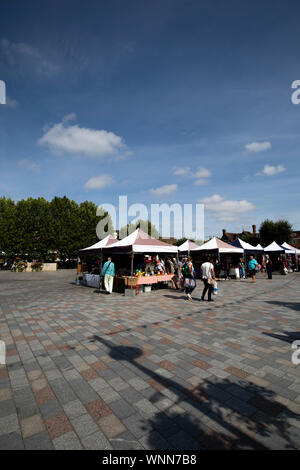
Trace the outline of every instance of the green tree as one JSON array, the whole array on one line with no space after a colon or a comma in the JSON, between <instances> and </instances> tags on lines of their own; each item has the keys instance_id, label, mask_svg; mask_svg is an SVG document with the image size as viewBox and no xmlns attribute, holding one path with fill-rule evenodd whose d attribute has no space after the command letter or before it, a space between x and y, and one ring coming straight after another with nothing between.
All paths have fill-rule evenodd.
<instances>
[{"instance_id":1,"label":"green tree","mask_svg":"<svg viewBox=\"0 0 300 470\"><path fill-rule=\"evenodd\" d=\"M8 258L14 257L16 240L16 209L14 201L9 198L1 197L0 200L0 251L4 251Z\"/></svg>"},{"instance_id":2,"label":"green tree","mask_svg":"<svg viewBox=\"0 0 300 470\"><path fill-rule=\"evenodd\" d=\"M98 223L105 218L107 222L105 226L103 227L105 232L113 235L115 230L112 223L112 220L109 214L102 208L102 216L97 216L97 206L92 202L86 201L81 203L79 207L79 212L80 238L80 245L78 249L90 246L99 241L96 231Z\"/></svg>"},{"instance_id":3,"label":"green tree","mask_svg":"<svg viewBox=\"0 0 300 470\"><path fill-rule=\"evenodd\" d=\"M50 204L50 208L52 223L52 228L51 232L52 238L51 244L53 249L57 251L61 259L64 259L77 256L77 252L80 248L82 228L80 224L79 206L75 201L70 200L65 196L63 197L55 197Z\"/></svg>"},{"instance_id":4,"label":"green tree","mask_svg":"<svg viewBox=\"0 0 300 470\"><path fill-rule=\"evenodd\" d=\"M286 241L287 243L291 242L292 236L292 226L287 220L281 219L275 222L271 220L267 219L261 223L260 230L259 229L261 241L266 245L267 245L275 241L279 244L281 244Z\"/></svg>"},{"instance_id":5,"label":"green tree","mask_svg":"<svg viewBox=\"0 0 300 470\"><path fill-rule=\"evenodd\" d=\"M241 237L241 239L247 243L251 244L251 245L255 246L260 243L260 238L252 234L243 234Z\"/></svg>"},{"instance_id":6,"label":"green tree","mask_svg":"<svg viewBox=\"0 0 300 470\"><path fill-rule=\"evenodd\" d=\"M138 228L139 228L149 235L150 235L154 238L158 239L159 237L159 233L157 229L154 224L153 224L148 220L144 220L140 219L135 223L128 223L127 226L121 228L119 232L120 239L132 233Z\"/></svg>"}]
</instances>

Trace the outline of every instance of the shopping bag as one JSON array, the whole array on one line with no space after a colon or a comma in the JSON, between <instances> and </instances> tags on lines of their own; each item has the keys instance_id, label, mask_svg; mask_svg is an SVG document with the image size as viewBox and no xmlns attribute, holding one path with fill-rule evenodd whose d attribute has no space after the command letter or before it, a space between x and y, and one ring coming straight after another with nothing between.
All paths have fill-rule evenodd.
<instances>
[{"instance_id":1,"label":"shopping bag","mask_svg":"<svg viewBox=\"0 0 300 470\"><path fill-rule=\"evenodd\" d=\"M194 288L196 287L196 283L195 279L191 279L185 278L184 285L184 287Z\"/></svg>"},{"instance_id":2,"label":"shopping bag","mask_svg":"<svg viewBox=\"0 0 300 470\"><path fill-rule=\"evenodd\" d=\"M213 294L216 295L218 294L218 286L216 281L215 280L213 287Z\"/></svg>"}]
</instances>

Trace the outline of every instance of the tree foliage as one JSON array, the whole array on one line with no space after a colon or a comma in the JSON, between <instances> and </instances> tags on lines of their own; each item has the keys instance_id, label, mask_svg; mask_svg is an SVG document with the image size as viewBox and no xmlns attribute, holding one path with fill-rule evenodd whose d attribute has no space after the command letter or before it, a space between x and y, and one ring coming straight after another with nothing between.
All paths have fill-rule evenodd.
<instances>
[{"instance_id":1,"label":"tree foliage","mask_svg":"<svg viewBox=\"0 0 300 470\"><path fill-rule=\"evenodd\" d=\"M274 221L267 219L261 223L260 230L259 229L261 241L266 245L267 245L275 241L279 244L281 244L285 242L290 243L292 238L292 226L287 220L281 219L277 221Z\"/></svg>"},{"instance_id":2,"label":"tree foliage","mask_svg":"<svg viewBox=\"0 0 300 470\"><path fill-rule=\"evenodd\" d=\"M241 237L241 239L247 243L251 244L253 246L257 246L260 242L260 238L253 234L243 234Z\"/></svg>"},{"instance_id":3,"label":"tree foliage","mask_svg":"<svg viewBox=\"0 0 300 470\"><path fill-rule=\"evenodd\" d=\"M127 226L121 228L119 232L120 239L121 238L123 238L128 235L132 233L138 228L139 228L152 237L158 239L159 237L159 233L155 226L148 220L144 220L140 219L135 223L128 223Z\"/></svg>"},{"instance_id":4,"label":"tree foliage","mask_svg":"<svg viewBox=\"0 0 300 470\"><path fill-rule=\"evenodd\" d=\"M65 197L56 197L50 202L42 198L21 200L16 203L10 199L0 198L0 249L9 257L20 256L24 258L48 261L58 258L63 259L76 256L79 249L93 244L97 242L96 228L99 221L104 217L108 217L112 226L111 220L106 211L102 217L96 215L97 206L93 203L88 201L79 204Z\"/></svg>"}]
</instances>

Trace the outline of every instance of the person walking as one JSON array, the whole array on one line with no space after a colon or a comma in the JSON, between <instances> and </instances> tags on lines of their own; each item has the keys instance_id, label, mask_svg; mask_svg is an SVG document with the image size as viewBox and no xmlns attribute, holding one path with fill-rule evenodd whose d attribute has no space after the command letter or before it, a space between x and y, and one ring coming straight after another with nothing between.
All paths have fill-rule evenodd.
<instances>
[{"instance_id":1,"label":"person walking","mask_svg":"<svg viewBox=\"0 0 300 470\"><path fill-rule=\"evenodd\" d=\"M213 290L213 286L215 279L215 273L213 264L212 264L209 256L207 256L206 260L201 266L201 270L202 280L204 284L204 288L202 293L201 300L204 301L206 292L208 291L208 301L214 301L211 297Z\"/></svg>"},{"instance_id":2,"label":"person walking","mask_svg":"<svg viewBox=\"0 0 300 470\"><path fill-rule=\"evenodd\" d=\"M102 276L104 276L104 283L105 289L108 294L111 294L113 289L113 282L115 274L115 267L110 257L109 257L107 261L104 265L102 271Z\"/></svg>"},{"instance_id":3,"label":"person walking","mask_svg":"<svg viewBox=\"0 0 300 470\"><path fill-rule=\"evenodd\" d=\"M248 263L248 267L249 273L252 278L252 283L254 283L256 282L256 278L255 273L256 275L256 267L258 264L255 258L251 255Z\"/></svg>"},{"instance_id":4,"label":"person walking","mask_svg":"<svg viewBox=\"0 0 300 470\"><path fill-rule=\"evenodd\" d=\"M267 271L268 279L272 279L272 262L269 256L270 255L266 255L265 259L266 271Z\"/></svg>"},{"instance_id":5,"label":"person walking","mask_svg":"<svg viewBox=\"0 0 300 470\"><path fill-rule=\"evenodd\" d=\"M240 258L240 260L238 264L239 270L240 279L243 280L245 279L245 266L244 259L242 258Z\"/></svg>"},{"instance_id":6,"label":"person walking","mask_svg":"<svg viewBox=\"0 0 300 470\"><path fill-rule=\"evenodd\" d=\"M181 268L184 280L184 285L187 298L187 300L192 300L192 298L191 294L195 288L196 284L194 274L194 268L193 266L191 257L187 257L189 258L185 258L185 261Z\"/></svg>"}]
</instances>

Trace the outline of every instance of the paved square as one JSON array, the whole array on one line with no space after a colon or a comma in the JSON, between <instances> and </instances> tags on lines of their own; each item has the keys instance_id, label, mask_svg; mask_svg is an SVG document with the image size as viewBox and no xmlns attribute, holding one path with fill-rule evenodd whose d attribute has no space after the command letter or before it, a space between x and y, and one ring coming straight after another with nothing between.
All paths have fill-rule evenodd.
<instances>
[{"instance_id":1,"label":"paved square","mask_svg":"<svg viewBox=\"0 0 300 470\"><path fill-rule=\"evenodd\" d=\"M277 449L300 449L300 366L292 363L292 342L300 339L300 272L286 276L274 275L271 281L261 274L255 285L248 281L219 281L219 294L212 303L200 301L202 285L200 280L190 303L181 292L164 289L130 298L117 294L106 296L93 289L75 285L75 272L66 270L53 273L20 273L0 272L0 339L6 343L6 365L0 365L0 449Z\"/></svg>"}]
</instances>

